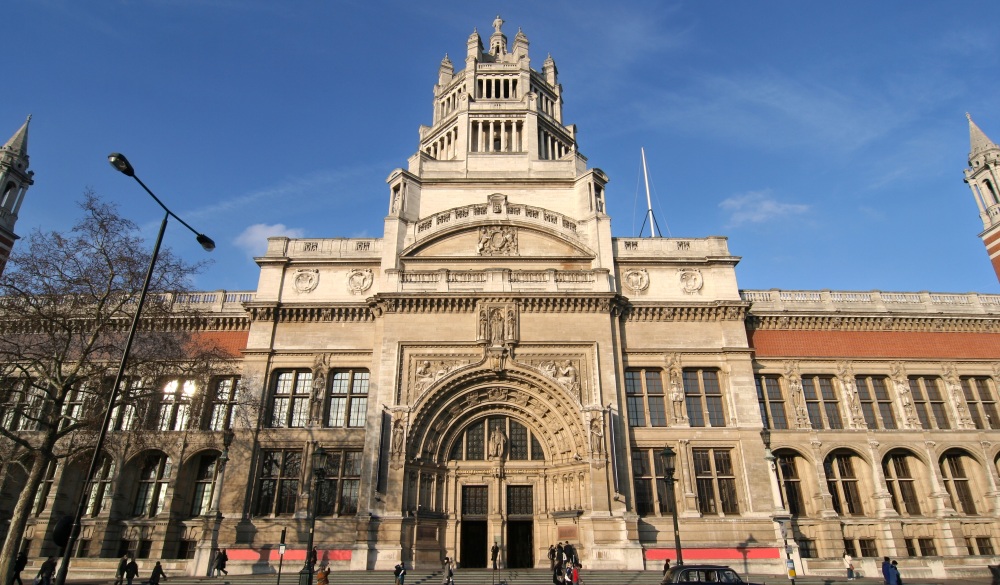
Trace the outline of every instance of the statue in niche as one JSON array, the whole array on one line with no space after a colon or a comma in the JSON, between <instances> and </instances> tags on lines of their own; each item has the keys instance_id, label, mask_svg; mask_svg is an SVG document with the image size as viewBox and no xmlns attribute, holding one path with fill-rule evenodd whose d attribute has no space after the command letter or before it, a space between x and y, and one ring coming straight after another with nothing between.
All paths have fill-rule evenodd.
<instances>
[{"instance_id":1,"label":"statue in niche","mask_svg":"<svg viewBox=\"0 0 1000 585\"><path fill-rule=\"evenodd\" d=\"M593 417L590 424L591 442L591 450L594 455L601 455L603 452L603 421L601 416L598 415Z\"/></svg>"},{"instance_id":2,"label":"statue in niche","mask_svg":"<svg viewBox=\"0 0 1000 585\"><path fill-rule=\"evenodd\" d=\"M488 448L488 454L491 459L501 459L503 456L506 443L507 440L505 434L499 429L495 429L490 433Z\"/></svg>"},{"instance_id":3,"label":"statue in niche","mask_svg":"<svg viewBox=\"0 0 1000 585\"><path fill-rule=\"evenodd\" d=\"M576 394L577 398L580 398L580 388L578 370L571 361L567 360L557 367L557 375L555 379L569 391Z\"/></svg>"},{"instance_id":4,"label":"statue in niche","mask_svg":"<svg viewBox=\"0 0 1000 585\"><path fill-rule=\"evenodd\" d=\"M515 339L516 319L515 313L513 308L507 308L506 325L506 339L509 341L513 341Z\"/></svg>"},{"instance_id":5,"label":"statue in niche","mask_svg":"<svg viewBox=\"0 0 1000 585\"><path fill-rule=\"evenodd\" d=\"M391 442L391 454L395 457L402 456L404 449L404 435L405 433L403 421L400 417L394 421Z\"/></svg>"},{"instance_id":6,"label":"statue in niche","mask_svg":"<svg viewBox=\"0 0 1000 585\"><path fill-rule=\"evenodd\" d=\"M493 309L491 313L490 322L490 341L494 346L501 345L504 340L504 319L501 309Z\"/></svg>"},{"instance_id":7,"label":"statue in niche","mask_svg":"<svg viewBox=\"0 0 1000 585\"><path fill-rule=\"evenodd\" d=\"M479 317L477 339L485 341L489 339L489 330L487 310L484 308L479 311Z\"/></svg>"}]
</instances>

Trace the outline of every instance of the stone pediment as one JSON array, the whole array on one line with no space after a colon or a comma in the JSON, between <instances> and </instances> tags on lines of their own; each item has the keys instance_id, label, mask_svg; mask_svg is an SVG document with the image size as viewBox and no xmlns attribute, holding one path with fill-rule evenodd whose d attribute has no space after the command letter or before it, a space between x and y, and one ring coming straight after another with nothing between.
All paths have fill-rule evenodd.
<instances>
[{"instance_id":1,"label":"stone pediment","mask_svg":"<svg viewBox=\"0 0 1000 585\"><path fill-rule=\"evenodd\" d=\"M570 239L557 231L547 230L543 226L527 225L512 220L485 224L457 226L450 230L441 230L433 237L424 239L402 253L401 257L413 259L452 258L477 258L485 261L491 259L537 259L550 258L592 260L597 255L577 239Z\"/></svg>"}]
</instances>

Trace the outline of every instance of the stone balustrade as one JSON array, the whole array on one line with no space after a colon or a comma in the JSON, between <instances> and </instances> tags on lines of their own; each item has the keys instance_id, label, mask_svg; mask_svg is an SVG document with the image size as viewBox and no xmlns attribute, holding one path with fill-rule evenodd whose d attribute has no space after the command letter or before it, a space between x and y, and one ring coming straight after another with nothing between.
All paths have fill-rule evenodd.
<instances>
[{"instance_id":1,"label":"stone balustrade","mask_svg":"<svg viewBox=\"0 0 1000 585\"><path fill-rule=\"evenodd\" d=\"M416 271L388 270L389 290L400 292L418 292L422 291L449 292L459 291L508 292L530 291L535 292L608 292L613 290L609 271L604 269L590 270L523 270L495 269L460 271L442 269L438 270Z\"/></svg>"},{"instance_id":2,"label":"stone balustrade","mask_svg":"<svg viewBox=\"0 0 1000 585\"><path fill-rule=\"evenodd\" d=\"M742 300L752 303L750 311L791 311L873 313L911 313L1000 314L1000 295L971 293L893 292L877 291L833 291L827 290L811 291L771 289L767 290L744 290L740 292Z\"/></svg>"}]
</instances>

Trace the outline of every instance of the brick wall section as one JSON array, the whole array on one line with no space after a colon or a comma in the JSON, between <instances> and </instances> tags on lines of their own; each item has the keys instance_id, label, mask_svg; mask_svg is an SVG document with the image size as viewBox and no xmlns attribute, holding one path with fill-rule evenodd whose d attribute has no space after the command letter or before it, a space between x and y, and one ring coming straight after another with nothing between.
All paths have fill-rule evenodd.
<instances>
[{"instance_id":1,"label":"brick wall section","mask_svg":"<svg viewBox=\"0 0 1000 585\"><path fill-rule=\"evenodd\" d=\"M815 357L848 358L975 359L1000 359L1000 334L982 333L953 333L876 331L861 332L847 331L813 331L757 330L748 332L749 342L758 357Z\"/></svg>"},{"instance_id":2,"label":"brick wall section","mask_svg":"<svg viewBox=\"0 0 1000 585\"><path fill-rule=\"evenodd\" d=\"M247 347L248 331L202 331L194 334L195 339L199 340L218 347L233 357L240 357L242 352Z\"/></svg>"}]
</instances>

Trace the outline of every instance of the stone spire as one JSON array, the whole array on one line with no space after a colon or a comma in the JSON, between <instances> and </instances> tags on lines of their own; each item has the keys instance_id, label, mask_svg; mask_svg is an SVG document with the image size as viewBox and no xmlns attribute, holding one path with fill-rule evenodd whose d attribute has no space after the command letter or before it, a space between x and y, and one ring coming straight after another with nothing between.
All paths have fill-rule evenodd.
<instances>
[{"instance_id":1,"label":"stone spire","mask_svg":"<svg viewBox=\"0 0 1000 585\"><path fill-rule=\"evenodd\" d=\"M970 163L978 155L989 150L995 150L999 147L989 139L985 134L975 123L972 119L970 113L965 113L969 123L970 143L970 152L969 157Z\"/></svg>"},{"instance_id":2,"label":"stone spire","mask_svg":"<svg viewBox=\"0 0 1000 585\"><path fill-rule=\"evenodd\" d=\"M13 232L19 210L29 186L33 184L33 171L28 171L29 159L27 151L28 143L28 128L31 118L30 114L21 127L0 149L0 273L1 273L15 241L19 237Z\"/></svg>"}]
</instances>

